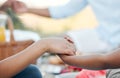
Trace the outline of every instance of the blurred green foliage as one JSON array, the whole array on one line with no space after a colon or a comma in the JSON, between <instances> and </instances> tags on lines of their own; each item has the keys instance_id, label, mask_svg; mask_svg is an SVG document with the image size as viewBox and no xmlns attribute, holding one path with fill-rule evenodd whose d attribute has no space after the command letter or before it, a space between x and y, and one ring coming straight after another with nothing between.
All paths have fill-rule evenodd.
<instances>
[{"instance_id":1,"label":"blurred green foliage","mask_svg":"<svg viewBox=\"0 0 120 78\"><path fill-rule=\"evenodd\" d=\"M14 25L15 30L16 29L19 29L26 30L26 28L22 22L17 15L11 8L7 8L6 11L6 12L12 20Z\"/></svg>"}]
</instances>

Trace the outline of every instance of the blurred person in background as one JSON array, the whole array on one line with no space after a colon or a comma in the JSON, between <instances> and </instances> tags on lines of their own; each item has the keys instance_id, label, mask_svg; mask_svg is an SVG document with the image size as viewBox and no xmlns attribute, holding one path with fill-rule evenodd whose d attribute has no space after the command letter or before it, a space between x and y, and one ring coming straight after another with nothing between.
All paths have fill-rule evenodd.
<instances>
[{"instance_id":1,"label":"blurred person in background","mask_svg":"<svg viewBox=\"0 0 120 78\"><path fill-rule=\"evenodd\" d=\"M36 42L24 50L15 55L12 56L0 61L0 78L42 78L40 71L33 65L30 65L32 61L36 60L38 58L46 52L60 54L74 55L75 53L75 48L73 43L70 43L66 40L62 38L45 38L47 39L43 39Z\"/></svg>"},{"instance_id":2,"label":"blurred person in background","mask_svg":"<svg viewBox=\"0 0 120 78\"><path fill-rule=\"evenodd\" d=\"M64 18L75 14L83 9L88 5L90 5L92 8L99 23L99 25L95 28L91 29L87 29L75 31L70 31L66 33L67 37L67 38L71 38L75 44L77 49L84 53L89 53L87 54L96 53L101 53L108 52L119 47L120 43L120 32L119 34L120 28L120 19L119 21L120 13L120 9L119 11L120 4L119 6L120 1L116 0L112 1L114 0L70 0L66 5L50 7L45 9L39 9L31 8L27 8L27 6L23 3L19 1L15 0L7 0L1 7L1 9L5 9L7 7L11 7L15 12L19 14L21 13L25 13L27 12L37 14L41 16L49 17L57 19Z\"/></svg>"}]
</instances>

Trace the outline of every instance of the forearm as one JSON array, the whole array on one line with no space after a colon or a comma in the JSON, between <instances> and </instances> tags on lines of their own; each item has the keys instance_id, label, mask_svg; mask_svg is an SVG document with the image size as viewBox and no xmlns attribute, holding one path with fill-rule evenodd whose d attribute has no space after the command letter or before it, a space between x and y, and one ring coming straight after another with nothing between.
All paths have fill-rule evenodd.
<instances>
[{"instance_id":1,"label":"forearm","mask_svg":"<svg viewBox=\"0 0 120 78\"><path fill-rule=\"evenodd\" d=\"M15 75L21 71L30 64L31 64L31 62L35 60L43 54L46 48L44 48L44 44L41 43L41 42L38 44L39 43L35 43L29 47L18 54L15 55L4 60L0 61L0 78L8 78L6 77L10 78ZM42 44L40 45L40 43Z\"/></svg>"},{"instance_id":2,"label":"forearm","mask_svg":"<svg viewBox=\"0 0 120 78\"><path fill-rule=\"evenodd\" d=\"M70 65L77 66L85 69L98 70L106 69L107 67L107 62L106 64L105 56L103 55L92 55L88 56L60 56L62 60L66 63Z\"/></svg>"},{"instance_id":3,"label":"forearm","mask_svg":"<svg viewBox=\"0 0 120 78\"><path fill-rule=\"evenodd\" d=\"M30 13L36 14L41 16L50 17L51 17L48 9L47 8L45 9L37 9L29 8L28 11Z\"/></svg>"}]
</instances>

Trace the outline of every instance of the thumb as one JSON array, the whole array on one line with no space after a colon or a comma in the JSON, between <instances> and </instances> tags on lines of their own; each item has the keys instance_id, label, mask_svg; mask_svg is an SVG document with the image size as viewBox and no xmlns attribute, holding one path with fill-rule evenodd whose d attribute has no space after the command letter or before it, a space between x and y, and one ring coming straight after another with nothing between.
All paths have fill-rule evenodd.
<instances>
[{"instance_id":1,"label":"thumb","mask_svg":"<svg viewBox=\"0 0 120 78\"><path fill-rule=\"evenodd\" d=\"M75 52L71 51L73 50L67 49L65 51L64 49L64 54L71 55L75 55Z\"/></svg>"}]
</instances>

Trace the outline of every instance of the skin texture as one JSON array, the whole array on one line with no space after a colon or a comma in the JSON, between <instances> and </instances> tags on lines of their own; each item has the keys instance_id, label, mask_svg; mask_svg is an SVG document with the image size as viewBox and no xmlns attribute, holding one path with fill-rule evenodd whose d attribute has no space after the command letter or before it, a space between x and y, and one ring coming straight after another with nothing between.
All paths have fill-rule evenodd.
<instances>
[{"instance_id":1,"label":"skin texture","mask_svg":"<svg viewBox=\"0 0 120 78\"><path fill-rule=\"evenodd\" d=\"M36 9L32 8L34 9L31 8L27 10L29 11L27 12L35 14L46 17L51 17L49 12L48 8L44 9Z\"/></svg>"},{"instance_id":2,"label":"skin texture","mask_svg":"<svg viewBox=\"0 0 120 78\"><path fill-rule=\"evenodd\" d=\"M99 55L101 54L97 55L93 55L79 56L73 56L63 55L59 55L62 60L66 63L70 65L72 65L80 67L85 69L96 70L111 69L120 68L120 61L117 59L120 59L120 49L117 50L109 54L105 54L101 55L103 54Z\"/></svg>"},{"instance_id":3,"label":"skin texture","mask_svg":"<svg viewBox=\"0 0 120 78\"><path fill-rule=\"evenodd\" d=\"M49 39L44 39L37 42L33 44L24 50L19 53L8 58L1 61L0 62L0 78L10 78L12 77L21 71L29 65L33 61L40 57L40 56L46 52L60 54L74 55L75 53L74 54L75 50L74 45L70 43L66 40L61 38L47 38Z\"/></svg>"},{"instance_id":4,"label":"skin texture","mask_svg":"<svg viewBox=\"0 0 120 78\"><path fill-rule=\"evenodd\" d=\"M79 56L73 56L63 55L59 55L60 58L66 63L70 65L77 66L85 69L96 70L111 69L120 68L120 63L118 59L120 59L120 49L118 49L112 52L109 52L109 54L105 54L93 55ZM73 42L72 39L67 36L65 36L65 39L70 42Z\"/></svg>"}]
</instances>

